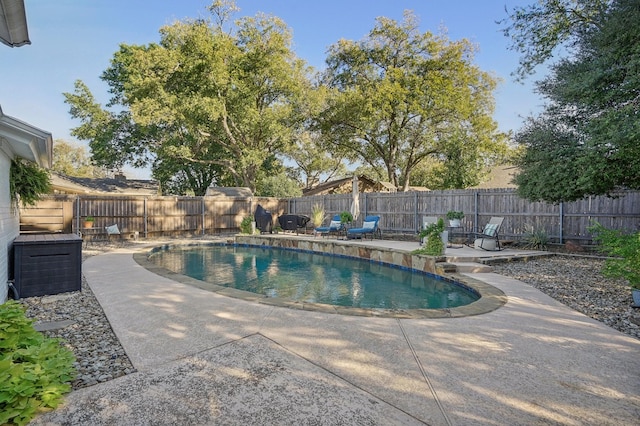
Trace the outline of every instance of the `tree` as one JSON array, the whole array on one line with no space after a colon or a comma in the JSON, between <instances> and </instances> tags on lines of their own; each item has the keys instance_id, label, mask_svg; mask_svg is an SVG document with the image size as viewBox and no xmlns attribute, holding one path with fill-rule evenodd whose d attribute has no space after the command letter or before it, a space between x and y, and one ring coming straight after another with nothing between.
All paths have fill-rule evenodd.
<instances>
[{"instance_id":1,"label":"tree","mask_svg":"<svg viewBox=\"0 0 640 426\"><path fill-rule=\"evenodd\" d=\"M563 46L569 46L577 40L578 35L583 28L593 25L597 25L597 19L605 10L612 0L541 0L531 5L522 7L518 6L514 7L508 17L499 21L498 24L506 25L502 30L504 35L512 39L511 50L519 51L522 55L519 67L514 74L521 80L533 73L535 68L552 57L553 53Z\"/></svg>"},{"instance_id":2,"label":"tree","mask_svg":"<svg viewBox=\"0 0 640 426\"><path fill-rule=\"evenodd\" d=\"M492 92L496 85L496 80L472 64L473 46L466 40L451 42L444 35L436 36L428 32L421 34L413 14L406 12L403 24L385 18L379 18L375 27L362 42L342 40L330 47L327 63L326 83L334 90L328 101L328 106L320 117L319 124L335 153L352 152L374 169L384 168L388 181L407 190L412 180L412 172L431 157L446 161L449 144L463 143L465 152L471 151L489 163L492 157L484 155L506 148L503 135L498 132L496 123L491 118L494 106ZM476 164L463 164L464 169L480 172Z\"/></svg>"},{"instance_id":3,"label":"tree","mask_svg":"<svg viewBox=\"0 0 640 426\"><path fill-rule=\"evenodd\" d=\"M640 122L638 115L640 103L640 4L635 0L616 0L608 11L596 18L596 24L580 31L575 57L561 61L552 67L552 73L538 84L539 91L550 100L540 117L530 119L524 129L516 135L516 141L527 148L518 162L521 171L516 177L519 195L534 201L544 200L550 202L573 201L589 195L604 195L622 187L636 189L640 188Z\"/></svg>"},{"instance_id":4,"label":"tree","mask_svg":"<svg viewBox=\"0 0 640 426\"><path fill-rule=\"evenodd\" d=\"M267 156L279 153L291 142L295 125L292 110L306 81L307 67L292 53L290 31L280 19L263 15L238 20L236 33L222 31L226 5L216 1L210 10L220 20L217 26L203 20L177 22L160 30L160 44L138 45L122 45L101 77L109 85L112 96L108 111L96 104L87 88L80 82L76 83L76 93L65 95L73 116L83 123L73 131L77 137L89 140L95 158L102 162L112 164L132 163L138 166L151 163L162 164L173 162L193 168L197 163L206 168L216 164L238 184L255 190L257 176Z\"/></svg>"},{"instance_id":5,"label":"tree","mask_svg":"<svg viewBox=\"0 0 640 426\"><path fill-rule=\"evenodd\" d=\"M51 170L69 176L95 178L102 178L107 176L107 170L103 168L95 166L92 162L85 147L60 139L56 139L53 145L53 162Z\"/></svg>"},{"instance_id":6,"label":"tree","mask_svg":"<svg viewBox=\"0 0 640 426\"><path fill-rule=\"evenodd\" d=\"M343 176L347 174L347 170L344 157L339 155L333 155L322 148L324 144L320 141L321 135L318 133L307 132L300 133L296 142L287 152L287 156L295 162L298 170L305 176L300 176L304 181L304 187L308 189L321 182L327 181L339 176Z\"/></svg>"}]
</instances>

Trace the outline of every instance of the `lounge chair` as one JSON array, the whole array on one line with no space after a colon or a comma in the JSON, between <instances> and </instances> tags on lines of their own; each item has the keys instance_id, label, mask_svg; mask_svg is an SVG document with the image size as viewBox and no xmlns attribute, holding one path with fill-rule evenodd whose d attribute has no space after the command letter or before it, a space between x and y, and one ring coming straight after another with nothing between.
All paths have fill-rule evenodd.
<instances>
[{"instance_id":1,"label":"lounge chair","mask_svg":"<svg viewBox=\"0 0 640 426\"><path fill-rule=\"evenodd\" d=\"M314 232L323 236L328 235L333 233L338 234L344 230L344 224L341 223L341 219L339 213L332 218L329 226L315 228Z\"/></svg>"},{"instance_id":2,"label":"lounge chair","mask_svg":"<svg viewBox=\"0 0 640 426\"><path fill-rule=\"evenodd\" d=\"M347 238L362 238L369 234L372 240L376 234L381 239L381 232L379 228L379 224L380 216L368 216L364 219L362 228L354 228L347 230Z\"/></svg>"},{"instance_id":3,"label":"lounge chair","mask_svg":"<svg viewBox=\"0 0 640 426\"><path fill-rule=\"evenodd\" d=\"M481 232L475 232L470 234L470 238L473 242L474 248L491 251L496 250L502 250L499 238L499 231L504 219L503 217L492 217L484 227Z\"/></svg>"}]
</instances>

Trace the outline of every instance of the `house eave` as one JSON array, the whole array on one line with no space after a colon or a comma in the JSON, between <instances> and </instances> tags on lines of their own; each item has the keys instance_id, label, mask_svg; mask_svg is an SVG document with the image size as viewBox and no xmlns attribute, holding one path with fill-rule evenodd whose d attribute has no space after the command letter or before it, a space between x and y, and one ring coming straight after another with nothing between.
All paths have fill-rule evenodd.
<instances>
[{"instance_id":1,"label":"house eave","mask_svg":"<svg viewBox=\"0 0 640 426\"><path fill-rule=\"evenodd\" d=\"M4 151L10 153L12 158L19 157L35 162L40 166L46 168L50 168L52 164L53 144L52 134L42 130L12 117L3 114L0 106L0 142Z\"/></svg>"}]
</instances>

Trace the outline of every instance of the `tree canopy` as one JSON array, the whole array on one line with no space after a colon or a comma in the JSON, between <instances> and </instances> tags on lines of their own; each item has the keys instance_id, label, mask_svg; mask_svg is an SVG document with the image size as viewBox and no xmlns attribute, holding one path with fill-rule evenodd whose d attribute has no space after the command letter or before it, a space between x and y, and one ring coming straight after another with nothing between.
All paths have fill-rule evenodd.
<instances>
[{"instance_id":1,"label":"tree canopy","mask_svg":"<svg viewBox=\"0 0 640 426\"><path fill-rule=\"evenodd\" d=\"M107 173L106 169L94 165L85 147L60 139L55 139L53 146L53 162L51 170L68 176L96 178L106 177Z\"/></svg>"},{"instance_id":2,"label":"tree canopy","mask_svg":"<svg viewBox=\"0 0 640 426\"><path fill-rule=\"evenodd\" d=\"M571 201L590 195L608 194L619 188L640 188L640 61L640 4L635 0L615 0L606 12L594 17L594 24L581 28L577 35L576 54L553 65L551 74L537 85L539 90L549 101L541 115L530 119L525 127L516 136L516 141L527 148L518 163L522 171L515 177L519 193L524 197L535 201L542 200L552 202Z\"/></svg>"},{"instance_id":3,"label":"tree canopy","mask_svg":"<svg viewBox=\"0 0 640 426\"><path fill-rule=\"evenodd\" d=\"M76 92L65 94L72 116L82 122L72 133L79 138L89 140L94 159L100 164L114 166L129 162L136 166L150 165L160 178L179 172L187 180L197 176L215 179L228 176L238 185L256 188L256 179L263 164L282 151L291 142L295 125L294 105L307 81L305 64L292 53L290 31L280 19L264 15L238 20L236 32L223 32L222 22L216 25L204 20L179 21L160 30L161 42L144 45L122 45L101 77L109 86L112 97L106 109L96 103L88 88L81 82L76 82Z\"/></svg>"},{"instance_id":4,"label":"tree canopy","mask_svg":"<svg viewBox=\"0 0 640 426\"><path fill-rule=\"evenodd\" d=\"M597 25L597 19L606 9L611 0L542 0L526 6L516 6L510 13L507 9L508 17L497 22L504 26L502 30L504 35L512 39L511 49L518 51L522 54L519 66L515 74L519 79L523 79L534 72L536 67L550 59L561 46L571 47L572 43L576 41L579 33L582 29L592 25Z\"/></svg>"},{"instance_id":5,"label":"tree canopy","mask_svg":"<svg viewBox=\"0 0 640 426\"><path fill-rule=\"evenodd\" d=\"M366 38L359 42L341 40L329 48L328 67L324 81L333 91L318 122L333 153L347 152L357 155L360 161L374 169L385 169L389 182L406 190L412 182L412 172L428 160L444 162L460 160L455 166L468 175L446 183L451 186L473 184L485 166L506 150L504 135L500 134L492 117L494 106L492 92L496 86L496 79L472 64L474 48L467 40L449 41L446 36L420 32L415 17L406 11L404 23L385 18L378 18L376 25Z\"/></svg>"}]
</instances>

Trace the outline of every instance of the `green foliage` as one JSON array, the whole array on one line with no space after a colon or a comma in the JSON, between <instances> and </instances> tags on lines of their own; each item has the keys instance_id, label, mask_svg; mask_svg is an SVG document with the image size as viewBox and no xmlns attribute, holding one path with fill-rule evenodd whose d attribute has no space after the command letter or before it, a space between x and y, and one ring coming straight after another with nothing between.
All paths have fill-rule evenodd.
<instances>
[{"instance_id":1,"label":"green foliage","mask_svg":"<svg viewBox=\"0 0 640 426\"><path fill-rule=\"evenodd\" d=\"M549 242L549 237L545 230L541 229L536 229L532 226L527 226L524 235L524 247L526 248L538 250L545 250Z\"/></svg>"},{"instance_id":2,"label":"green foliage","mask_svg":"<svg viewBox=\"0 0 640 426\"><path fill-rule=\"evenodd\" d=\"M256 196L284 198L297 197L302 196L302 190L300 187L298 182L288 176L284 173L278 173L280 174L262 177L259 181L256 190Z\"/></svg>"},{"instance_id":3,"label":"green foliage","mask_svg":"<svg viewBox=\"0 0 640 426\"><path fill-rule=\"evenodd\" d=\"M313 205L311 213L311 221L314 227L316 228L322 225L326 217L326 215L324 207L322 204L317 203Z\"/></svg>"},{"instance_id":4,"label":"green foliage","mask_svg":"<svg viewBox=\"0 0 640 426\"><path fill-rule=\"evenodd\" d=\"M504 35L512 39L511 50L519 51L522 55L516 75L521 79L533 73L535 67L543 63L553 56L553 52L560 46L571 40L576 38L578 33L586 27L591 26L610 2L610 0L541 0L527 6L515 6L507 18L497 22L504 26L502 30Z\"/></svg>"},{"instance_id":5,"label":"green foliage","mask_svg":"<svg viewBox=\"0 0 640 426\"><path fill-rule=\"evenodd\" d=\"M619 230L607 229L598 223L593 224L588 230L594 234L594 240L598 243L601 250L605 253L612 257L606 260L602 271L604 275L609 277L626 279L631 287L635 289L640 289L640 232L626 234Z\"/></svg>"},{"instance_id":6,"label":"green foliage","mask_svg":"<svg viewBox=\"0 0 640 426\"><path fill-rule=\"evenodd\" d=\"M92 162L85 147L60 139L56 139L53 145L53 162L51 170L68 176L94 178L103 178L107 176L107 169L95 166Z\"/></svg>"},{"instance_id":7,"label":"green foliage","mask_svg":"<svg viewBox=\"0 0 640 426\"><path fill-rule=\"evenodd\" d=\"M497 83L493 77L472 64L474 48L468 40L450 41L444 35L422 34L414 16L408 11L402 24L387 18L378 18L376 27L360 42L342 40L330 47L325 79L331 90L327 102L318 119L326 143L332 145L332 153L355 153L361 162L376 170L382 168L386 174L385 180L406 191L412 181L412 173L424 163L433 160L456 164L447 172L452 172L447 184L467 183L472 178L455 176L452 170L483 170L486 164L492 161L496 150L501 151L506 145L492 118L494 104L492 93Z\"/></svg>"},{"instance_id":8,"label":"green foliage","mask_svg":"<svg viewBox=\"0 0 640 426\"><path fill-rule=\"evenodd\" d=\"M51 190L51 184L48 172L34 163L25 161L19 158L17 158L11 161L10 176L10 191L12 203L17 209L20 203L25 207L36 203L43 194L48 194Z\"/></svg>"},{"instance_id":9,"label":"green foliage","mask_svg":"<svg viewBox=\"0 0 640 426\"><path fill-rule=\"evenodd\" d=\"M439 218L436 223L429 224L426 228L420 231L419 236L420 240L426 239L426 243L424 247L413 252L416 254L424 254L432 256L439 256L443 254L445 249L445 246L443 241L441 235L445 228L443 219Z\"/></svg>"},{"instance_id":10,"label":"green foliage","mask_svg":"<svg viewBox=\"0 0 640 426\"><path fill-rule=\"evenodd\" d=\"M95 220L96 219L92 216L86 216L84 220L86 222L94 222Z\"/></svg>"},{"instance_id":11,"label":"green foliage","mask_svg":"<svg viewBox=\"0 0 640 426\"><path fill-rule=\"evenodd\" d=\"M271 154L282 154L292 140L300 119L295 107L302 99L302 88L309 86L306 65L296 57L291 47L291 32L279 18L266 15L241 19L227 32L226 21L233 10L230 2L216 2L209 8L217 22L213 23L203 19L176 22L160 29L160 42L146 45L121 45L102 76L112 95L108 110L96 103L87 87L81 82L76 82L76 92L64 94L72 116L82 121L73 131L74 136L89 141L94 158L102 164L117 165L128 163L138 166L163 164L162 181L169 182L171 173L184 172L182 184L191 183L186 175L197 165L217 165L222 175L217 180L231 179L235 185L248 187L255 192L259 173ZM201 193L203 187L191 187L195 194Z\"/></svg>"},{"instance_id":12,"label":"green foliage","mask_svg":"<svg viewBox=\"0 0 640 426\"><path fill-rule=\"evenodd\" d=\"M10 424L25 425L40 411L57 407L61 401L63 395L71 390L70 382L75 376L73 352L61 346L58 340L47 338L33 328L32 321L24 316L24 310L20 304L14 301L9 301L0 306L0 425Z\"/></svg>"},{"instance_id":13,"label":"green foliage","mask_svg":"<svg viewBox=\"0 0 640 426\"><path fill-rule=\"evenodd\" d=\"M353 217L351 213L347 211L344 211L340 213L340 217L341 223L345 224L346 223L350 223L353 221Z\"/></svg>"},{"instance_id":14,"label":"green foliage","mask_svg":"<svg viewBox=\"0 0 640 426\"><path fill-rule=\"evenodd\" d=\"M460 220L464 218L464 212L451 210L446 213L446 218L450 220L458 219Z\"/></svg>"},{"instance_id":15,"label":"green foliage","mask_svg":"<svg viewBox=\"0 0 640 426\"><path fill-rule=\"evenodd\" d=\"M252 224L254 221L253 217L244 217L241 222L240 227L241 233L246 234L252 234Z\"/></svg>"},{"instance_id":16,"label":"green foliage","mask_svg":"<svg viewBox=\"0 0 640 426\"><path fill-rule=\"evenodd\" d=\"M635 0L616 0L607 11L592 17L594 24L577 33L576 54L555 64L550 75L539 84L539 90L549 101L543 113L538 117L530 119L525 127L515 137L516 142L526 147L526 151L516 162L522 172L515 179L519 195L532 201L560 202L577 200L590 195L607 195L619 188L640 189L640 122L637 116L638 107L637 94L640 89L640 49L640 11Z\"/></svg>"}]
</instances>

